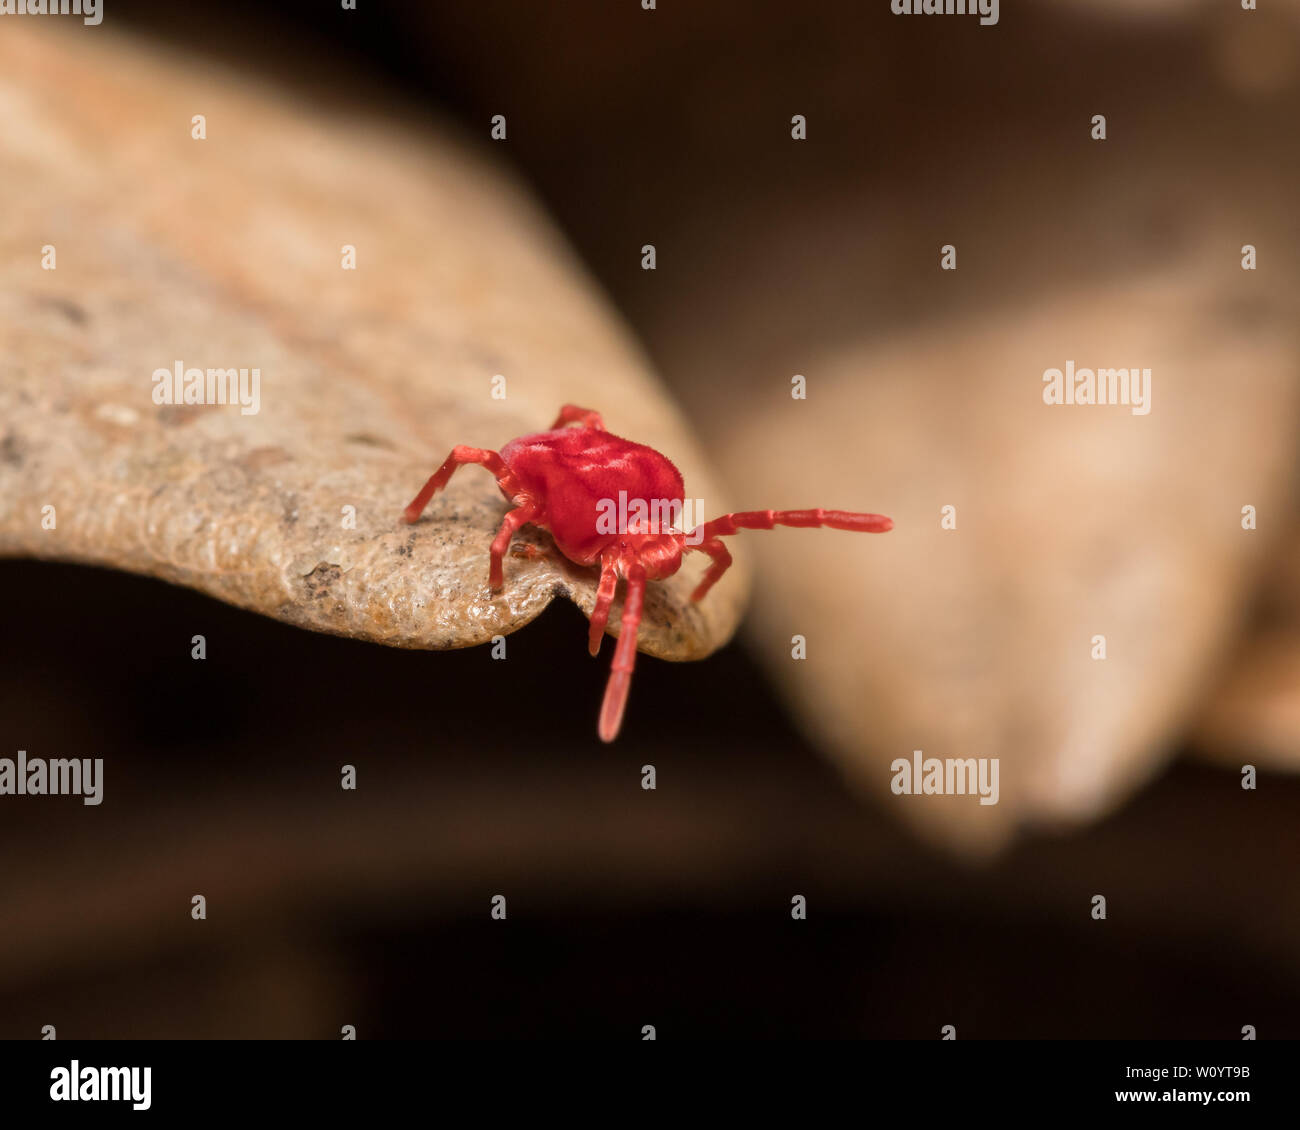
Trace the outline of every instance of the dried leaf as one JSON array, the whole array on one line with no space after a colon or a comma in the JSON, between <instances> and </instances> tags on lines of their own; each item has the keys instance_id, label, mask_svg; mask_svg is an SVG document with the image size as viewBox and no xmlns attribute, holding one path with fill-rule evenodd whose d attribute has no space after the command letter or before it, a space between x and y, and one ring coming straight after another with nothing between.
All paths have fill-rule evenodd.
<instances>
[{"instance_id":1,"label":"dried leaf","mask_svg":"<svg viewBox=\"0 0 1300 1130\"><path fill-rule=\"evenodd\" d=\"M544 429L564 401L602 410L610 429L662 450L679 464L691 495L727 509L698 448L616 320L536 208L489 160L439 131L401 125L323 92L292 97L105 32L92 45L49 29L15 26L0 39L1 183L16 187L0 216L0 332L0 553L90 562L160 577L303 627L406 647L446 648L476 644L520 628L560 594L591 611L596 575L546 557L507 560L505 591L494 598L487 589L488 547L508 506L486 471L464 468L414 528L399 524L400 511L456 442L497 448L513 436ZM667 659L700 659L734 631L746 589L744 562L699 606L687 598L704 564L694 562L648 594L641 648ZM260 371L259 407L155 405L153 373L175 367L237 368ZM507 399L492 399L492 377L505 376ZM355 248L357 270L341 269L346 244ZM192 138L192 115L205 118L206 139ZM56 249L56 270L41 269L46 245Z\"/></svg>"},{"instance_id":2,"label":"dried leaf","mask_svg":"<svg viewBox=\"0 0 1300 1130\"><path fill-rule=\"evenodd\" d=\"M725 467L747 467L747 496L777 507L813 499L824 505L871 507L895 518L893 533L866 541L821 532L753 541L760 565L753 630L770 670L812 732L834 752L851 778L934 837L972 847L997 847L1020 825L1095 819L1160 767L1234 631L1271 540L1265 531L1242 529L1243 504L1269 515L1288 512L1297 399L1292 298L1247 309L1223 297L1215 268L1186 263L1131 284L1027 305L1011 314L926 327L882 343L809 345L801 363L817 382L806 404L774 396L750 399L748 412L727 417L717 449ZM1041 372L1067 360L1152 367L1152 411L1143 417L1122 406L1054 407L1043 404ZM999 758L1000 796L986 807L970 796L892 797L893 763L919 749L929 758ZM792 661L790 639L807 637L808 659ZM956 529L943 529L944 506L955 506ZM1094 659L1095 636L1105 636L1106 659Z\"/></svg>"},{"instance_id":3,"label":"dried leaf","mask_svg":"<svg viewBox=\"0 0 1300 1130\"><path fill-rule=\"evenodd\" d=\"M1292 529L1272 565L1258 602L1255 623L1226 662L1222 678L1211 690L1193 728L1193 747L1208 759L1237 768L1248 762L1294 771L1300 769L1300 530Z\"/></svg>"}]
</instances>

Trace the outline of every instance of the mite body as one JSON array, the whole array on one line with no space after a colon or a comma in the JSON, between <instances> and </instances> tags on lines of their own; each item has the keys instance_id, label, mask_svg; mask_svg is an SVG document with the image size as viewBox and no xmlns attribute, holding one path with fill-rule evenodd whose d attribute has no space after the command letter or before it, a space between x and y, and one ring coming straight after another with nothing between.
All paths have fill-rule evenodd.
<instances>
[{"instance_id":1,"label":"mite body","mask_svg":"<svg viewBox=\"0 0 1300 1130\"><path fill-rule=\"evenodd\" d=\"M733 561L720 538L743 529L823 526L859 532L883 532L892 528L892 520L880 515L830 510L756 511L725 514L689 532L662 528L657 521L636 519L610 532L607 520L612 500L623 498L645 505L632 508L639 514L683 513L684 483L676 467L661 452L607 433L599 413L566 404L549 431L513 439L500 452L457 445L403 513L405 522L416 522L435 492L444 487L458 466L477 463L490 471L513 508L507 513L490 549L489 583L494 592L503 586L503 561L514 533L527 523L549 530L558 550L577 565L599 566L601 573L589 631L589 653L597 655L620 578L626 581L622 625L600 714L597 732L604 741L612 741L619 731L628 696L646 583L676 574L686 551L704 551L713 561L691 598L700 601Z\"/></svg>"}]
</instances>

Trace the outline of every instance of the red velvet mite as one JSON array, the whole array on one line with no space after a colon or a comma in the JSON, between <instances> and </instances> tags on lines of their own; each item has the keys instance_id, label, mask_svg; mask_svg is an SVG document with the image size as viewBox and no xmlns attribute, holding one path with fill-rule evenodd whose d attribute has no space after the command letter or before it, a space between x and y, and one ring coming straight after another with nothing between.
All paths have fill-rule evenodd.
<instances>
[{"instance_id":1,"label":"red velvet mite","mask_svg":"<svg viewBox=\"0 0 1300 1130\"><path fill-rule=\"evenodd\" d=\"M415 523L432 497L462 464L480 464L494 475L502 492L512 505L490 547L489 583L494 592L503 586L503 560L515 531L529 523L549 531L560 553L580 566L600 566L601 574L590 625L589 650L593 656L598 653L620 576L626 580L622 625L599 718L598 734L607 743L617 736L627 701L646 582L669 577L680 569L683 553L694 549L707 553L713 562L691 597L700 601L733 562L720 538L743 529L771 529L778 525L794 527L826 527L859 532L890 531L893 520L881 515L819 509L730 513L707 522L687 533L652 516L684 512L684 481L673 463L657 451L606 432L599 413L565 404L550 430L510 441L499 452L457 445L404 511L405 522ZM637 515L610 528L609 517L617 499L627 501L620 511Z\"/></svg>"}]
</instances>

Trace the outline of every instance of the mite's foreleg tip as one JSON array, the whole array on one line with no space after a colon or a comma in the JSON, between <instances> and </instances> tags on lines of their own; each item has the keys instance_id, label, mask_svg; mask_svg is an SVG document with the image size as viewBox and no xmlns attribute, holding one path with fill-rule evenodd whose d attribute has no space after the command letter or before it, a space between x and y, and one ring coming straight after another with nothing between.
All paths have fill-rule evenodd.
<instances>
[{"instance_id":1,"label":"mite's foreleg tip","mask_svg":"<svg viewBox=\"0 0 1300 1130\"><path fill-rule=\"evenodd\" d=\"M603 743L611 743L616 739L621 729L623 712L620 708L615 711L603 709L598 722L598 735Z\"/></svg>"},{"instance_id":2,"label":"mite's foreleg tip","mask_svg":"<svg viewBox=\"0 0 1300 1130\"><path fill-rule=\"evenodd\" d=\"M628 698L630 679L630 672L613 671L607 687L598 722L598 733L602 741L610 743L617 737L620 731Z\"/></svg>"}]
</instances>

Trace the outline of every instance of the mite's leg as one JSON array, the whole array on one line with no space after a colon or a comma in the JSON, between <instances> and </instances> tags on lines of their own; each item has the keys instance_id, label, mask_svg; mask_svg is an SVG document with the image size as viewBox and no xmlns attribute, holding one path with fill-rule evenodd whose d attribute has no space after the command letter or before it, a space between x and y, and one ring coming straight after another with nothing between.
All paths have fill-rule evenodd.
<instances>
[{"instance_id":1,"label":"mite's leg","mask_svg":"<svg viewBox=\"0 0 1300 1130\"><path fill-rule=\"evenodd\" d=\"M551 426L551 431L575 422L585 427L590 427L601 431L605 430L601 415L597 412L567 403L561 409L555 421Z\"/></svg>"},{"instance_id":2,"label":"mite's leg","mask_svg":"<svg viewBox=\"0 0 1300 1130\"><path fill-rule=\"evenodd\" d=\"M513 475L497 451L457 445L441 466L429 479L419 493L405 509L403 516L405 522L414 523L419 517L435 492L443 488L458 467L467 464L481 464L494 475L502 489L513 496L517 489Z\"/></svg>"},{"instance_id":3,"label":"mite's leg","mask_svg":"<svg viewBox=\"0 0 1300 1130\"><path fill-rule=\"evenodd\" d=\"M698 545L687 545L683 548L688 550L692 549L707 553L713 560L708 570L692 594L692 601L700 601L725 572L734 559L719 538L712 536Z\"/></svg>"},{"instance_id":4,"label":"mite's leg","mask_svg":"<svg viewBox=\"0 0 1300 1130\"><path fill-rule=\"evenodd\" d=\"M799 510L739 512L725 515L705 523L699 530L705 540L734 533L741 529L771 529L777 526L802 527L823 527L862 532L884 532L893 528L892 519L882 515L819 509Z\"/></svg>"},{"instance_id":5,"label":"mite's leg","mask_svg":"<svg viewBox=\"0 0 1300 1130\"><path fill-rule=\"evenodd\" d=\"M490 546L490 562L489 581L491 589L495 592L503 588L503 559L514 533L522 526L533 520L538 512L531 502L507 513L498 532Z\"/></svg>"},{"instance_id":6,"label":"mite's leg","mask_svg":"<svg viewBox=\"0 0 1300 1130\"><path fill-rule=\"evenodd\" d=\"M636 646L646 580L645 568L638 563L633 563L624 570L627 582L622 619L622 625L599 718L598 732L604 742L612 742L619 732L627 700L636 653Z\"/></svg>"},{"instance_id":7,"label":"mite's leg","mask_svg":"<svg viewBox=\"0 0 1300 1130\"><path fill-rule=\"evenodd\" d=\"M598 655L608 619L609 612L616 590L618 579L616 556L611 554L602 559L602 570L590 623L589 638L589 651L592 656Z\"/></svg>"}]
</instances>

